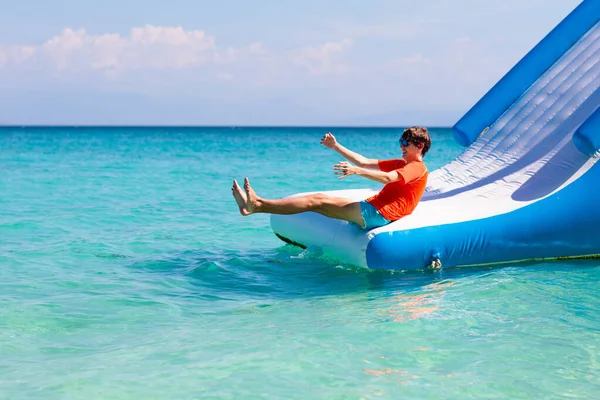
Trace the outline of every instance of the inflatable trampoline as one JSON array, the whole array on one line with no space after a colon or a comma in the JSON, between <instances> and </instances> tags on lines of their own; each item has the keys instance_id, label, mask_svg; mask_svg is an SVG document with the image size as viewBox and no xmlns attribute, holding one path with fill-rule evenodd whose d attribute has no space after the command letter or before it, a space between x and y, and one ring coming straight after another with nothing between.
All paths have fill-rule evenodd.
<instances>
[{"instance_id":1,"label":"inflatable trampoline","mask_svg":"<svg viewBox=\"0 0 600 400\"><path fill-rule=\"evenodd\" d=\"M492 264L530 260L593 257L600 256L600 205L596 198L600 181L600 167L597 163L600 150L600 0L585 0L520 61L470 110L453 127L454 138L467 149L453 161L430 174L426 192L413 214L383 227L365 231L350 223L325 217L315 213L271 216L271 226L275 234L286 242L306 247L319 247L343 262L375 269L411 270L436 265L447 267ZM325 192L330 194L362 200L374 194L376 189Z\"/></svg>"}]
</instances>

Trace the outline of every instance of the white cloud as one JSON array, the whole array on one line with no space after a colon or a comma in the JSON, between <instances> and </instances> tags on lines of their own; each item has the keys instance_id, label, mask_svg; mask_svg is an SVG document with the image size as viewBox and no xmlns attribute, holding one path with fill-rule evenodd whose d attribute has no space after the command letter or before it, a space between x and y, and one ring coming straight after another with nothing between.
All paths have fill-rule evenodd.
<instances>
[{"instance_id":1,"label":"white cloud","mask_svg":"<svg viewBox=\"0 0 600 400\"><path fill-rule=\"evenodd\" d=\"M89 34L83 29L74 30L70 28L64 29L60 34L37 46L23 45L0 47L0 65L48 67L63 71L75 71L98 70L105 71L112 76L119 72L142 70L166 70L198 67L208 64L226 65L243 62L262 63L287 67L298 66L318 75L348 71L349 67L336 62L337 57L352 47L352 40L346 39L336 42L327 42L320 45L303 47L286 53L273 54L260 42L255 42L245 47L220 49L216 47L215 38L197 30L187 31L180 27L161 27L148 25L144 27L133 28L128 36L112 33L96 35Z\"/></svg>"},{"instance_id":2,"label":"white cloud","mask_svg":"<svg viewBox=\"0 0 600 400\"><path fill-rule=\"evenodd\" d=\"M214 60L216 64L230 64L239 61L245 60L249 58L263 58L271 56L269 52L261 42L255 42L247 46L239 49L231 48L231 47L224 50L215 51L214 56Z\"/></svg>"},{"instance_id":3,"label":"white cloud","mask_svg":"<svg viewBox=\"0 0 600 400\"><path fill-rule=\"evenodd\" d=\"M294 81L298 75L307 74L317 76L352 71L351 67L340 62L340 58L352 47L353 43L349 38L275 53L266 48L262 42L257 41L242 47L217 47L215 38L199 30L185 30L181 27L164 27L147 25L131 29L128 35L121 35L116 33L90 34L83 29L65 28L61 33L38 45L17 45L0 47L0 68L12 68L13 72L32 70L62 73L66 76L73 71L82 74L93 72L99 73L112 80L145 71L172 71L212 66L214 69L202 75L217 77L218 82L228 82L238 77L247 76L244 81L254 86L266 86Z\"/></svg>"},{"instance_id":4,"label":"white cloud","mask_svg":"<svg viewBox=\"0 0 600 400\"><path fill-rule=\"evenodd\" d=\"M174 69L200 66L213 58L216 51L214 38L201 31L186 31L180 27L159 27L149 25L132 29L128 37L114 34L88 35L84 29L75 30L67 28L60 34L37 46L13 46L0 48L0 60L4 60L4 64L35 64L41 67L51 66L59 70L92 70L115 69L123 71L145 69Z\"/></svg>"},{"instance_id":5,"label":"white cloud","mask_svg":"<svg viewBox=\"0 0 600 400\"><path fill-rule=\"evenodd\" d=\"M310 73L318 75L350 71L352 69L350 66L342 64L337 61L337 57L352 47L353 43L349 38L338 42L327 42L320 46L316 47L306 47L290 52L290 58L293 64L307 69Z\"/></svg>"},{"instance_id":6,"label":"white cloud","mask_svg":"<svg viewBox=\"0 0 600 400\"><path fill-rule=\"evenodd\" d=\"M516 60L506 59L507 53L465 37L442 36L429 46L399 46L397 41L360 38L369 34L386 36L386 31L366 29L355 36L335 36L340 40L311 41L311 45L277 51L267 48L260 40L238 47L217 46L215 38L200 30L186 30L180 27L163 27L148 25L132 29L126 36L114 33L91 34L82 29L65 29L58 35L38 45L17 45L0 47L0 83L24 82L20 86L35 85L28 82L55 83L59 85L74 84L78 87L92 86L106 91L121 90L137 93L203 93L230 98L264 96L293 98L312 104L315 94L328 104L346 104L363 108L416 106L439 104L469 103L498 79Z\"/></svg>"},{"instance_id":7,"label":"white cloud","mask_svg":"<svg viewBox=\"0 0 600 400\"><path fill-rule=\"evenodd\" d=\"M19 63L27 62L35 53L35 47L31 46L8 46L0 49L0 66L7 64L12 62Z\"/></svg>"}]
</instances>

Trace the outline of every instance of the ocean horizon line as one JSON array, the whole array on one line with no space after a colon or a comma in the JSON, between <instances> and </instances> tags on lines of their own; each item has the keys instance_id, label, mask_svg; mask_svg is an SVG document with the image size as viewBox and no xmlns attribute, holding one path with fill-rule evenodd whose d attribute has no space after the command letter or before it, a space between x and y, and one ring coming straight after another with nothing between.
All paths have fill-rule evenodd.
<instances>
[{"instance_id":1,"label":"ocean horizon line","mask_svg":"<svg viewBox=\"0 0 600 400\"><path fill-rule=\"evenodd\" d=\"M288 129L325 128L329 129L338 128L367 129L377 128L378 129L398 129L407 128L414 125L321 125L323 124L315 125L153 125L117 124L113 125L109 124L104 125L88 124L0 124L0 129L5 128L41 128L45 129L52 128L69 128L73 129L82 128L187 128L191 129L204 128L236 129L241 128L258 128L263 129L267 128L272 129L283 128ZM431 125L420 124L419 126L424 126L430 129L451 129L453 126Z\"/></svg>"}]
</instances>

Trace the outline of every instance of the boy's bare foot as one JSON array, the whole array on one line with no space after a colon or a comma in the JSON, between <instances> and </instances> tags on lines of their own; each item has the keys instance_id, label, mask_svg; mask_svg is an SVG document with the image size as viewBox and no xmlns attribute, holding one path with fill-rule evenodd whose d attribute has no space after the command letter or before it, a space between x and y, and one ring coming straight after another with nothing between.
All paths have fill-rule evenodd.
<instances>
[{"instance_id":1,"label":"boy's bare foot","mask_svg":"<svg viewBox=\"0 0 600 400\"><path fill-rule=\"evenodd\" d=\"M246 201L245 208L248 213L252 213L257 211L258 205L259 200L260 200L250 185L248 178L246 177L244 181L244 187L246 194Z\"/></svg>"},{"instance_id":2,"label":"boy's bare foot","mask_svg":"<svg viewBox=\"0 0 600 400\"><path fill-rule=\"evenodd\" d=\"M246 200L247 202L246 196L244 192L239 185L236 180L233 180L232 192L238 206L241 215L246 216L251 214L251 212L248 212L246 208Z\"/></svg>"}]
</instances>

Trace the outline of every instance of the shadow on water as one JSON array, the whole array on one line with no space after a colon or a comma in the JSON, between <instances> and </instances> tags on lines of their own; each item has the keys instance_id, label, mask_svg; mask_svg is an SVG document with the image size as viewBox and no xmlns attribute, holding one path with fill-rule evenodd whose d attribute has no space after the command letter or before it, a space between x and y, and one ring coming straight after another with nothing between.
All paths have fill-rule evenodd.
<instances>
[{"instance_id":1,"label":"shadow on water","mask_svg":"<svg viewBox=\"0 0 600 400\"><path fill-rule=\"evenodd\" d=\"M573 264L597 266L598 262L581 261L569 262L566 266L563 262L527 263L505 265L434 270L417 270L402 272L397 271L371 270L353 266L342 265L338 262L310 249L299 252L295 247L287 245L274 249L236 250L221 251L189 250L159 259L139 261L129 265L132 269L145 273L152 273L169 276L184 280L186 284L193 285L201 296L232 300L246 299L281 300L298 298L330 296L368 292L383 294L390 292L407 292L418 291L429 285L461 279L482 277L509 268L517 268L534 273L538 268L551 269L573 269Z\"/></svg>"},{"instance_id":2,"label":"shadow on water","mask_svg":"<svg viewBox=\"0 0 600 400\"><path fill-rule=\"evenodd\" d=\"M433 271L417 271L409 273L401 273L386 271L375 271L353 266L343 265L338 262L310 249L299 252L297 247L286 245L275 249L237 250L214 252L204 250L189 250L161 258L139 261L129 264L128 267L139 272L157 274L182 279L198 288L198 293L213 294L226 299L241 298L252 298L287 299L305 297L316 297L377 290L398 289L404 287L408 290L439 281L439 274Z\"/></svg>"}]
</instances>

